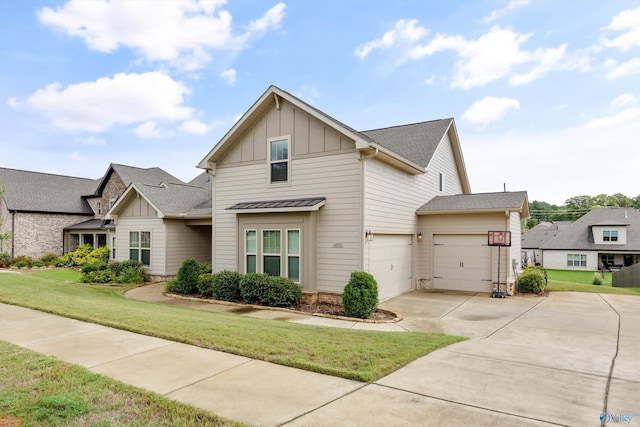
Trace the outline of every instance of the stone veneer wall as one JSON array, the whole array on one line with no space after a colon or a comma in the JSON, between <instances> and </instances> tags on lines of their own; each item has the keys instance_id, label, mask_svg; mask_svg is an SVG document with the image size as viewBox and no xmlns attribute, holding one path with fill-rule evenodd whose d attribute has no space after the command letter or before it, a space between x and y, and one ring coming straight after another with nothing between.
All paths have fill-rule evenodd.
<instances>
[{"instance_id":1,"label":"stone veneer wall","mask_svg":"<svg viewBox=\"0 0 640 427\"><path fill-rule=\"evenodd\" d=\"M21 255L29 256L35 259L42 257L45 253L53 253L58 256L62 256L63 246L63 229L68 226L91 219L91 216L37 213L32 213L16 212L15 217L14 242L14 249L13 253L14 257Z\"/></svg>"},{"instance_id":2,"label":"stone veneer wall","mask_svg":"<svg viewBox=\"0 0 640 427\"><path fill-rule=\"evenodd\" d=\"M112 173L103 190L101 202L102 204L103 213L102 218L110 208L110 202L116 200L123 194L126 189L126 187L124 183L117 173Z\"/></svg>"},{"instance_id":3,"label":"stone veneer wall","mask_svg":"<svg viewBox=\"0 0 640 427\"><path fill-rule=\"evenodd\" d=\"M0 234L11 234L11 215L7 209L3 199L0 196ZM4 252L11 253L11 239L8 240L0 241L0 252Z\"/></svg>"}]
</instances>

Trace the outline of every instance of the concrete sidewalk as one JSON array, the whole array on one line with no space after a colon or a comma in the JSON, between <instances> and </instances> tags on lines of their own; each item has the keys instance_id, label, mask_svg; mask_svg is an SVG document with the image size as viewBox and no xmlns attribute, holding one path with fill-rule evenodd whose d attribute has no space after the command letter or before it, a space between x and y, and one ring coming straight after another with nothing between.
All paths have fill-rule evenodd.
<instances>
[{"instance_id":1,"label":"concrete sidewalk","mask_svg":"<svg viewBox=\"0 0 640 427\"><path fill-rule=\"evenodd\" d=\"M401 312L406 319L397 324L365 326L404 330L445 332L468 336L473 339L438 350L371 384L350 381L68 319L14 306L0 304L0 339L86 367L91 370L208 410L219 415L257 425L318 426L472 425L485 426L568 425L573 426L600 425L600 417L606 405L609 414L639 414L627 425L640 425L640 298L629 296L570 293L552 293L548 298L524 297L493 299L486 295L415 291L383 303L384 307ZM157 288L143 287L136 298L209 310L229 310L233 308L198 302L166 299ZM366 324L292 314L284 320L354 328ZM283 313L258 310L247 314L251 316L283 319Z\"/></svg>"}]
</instances>

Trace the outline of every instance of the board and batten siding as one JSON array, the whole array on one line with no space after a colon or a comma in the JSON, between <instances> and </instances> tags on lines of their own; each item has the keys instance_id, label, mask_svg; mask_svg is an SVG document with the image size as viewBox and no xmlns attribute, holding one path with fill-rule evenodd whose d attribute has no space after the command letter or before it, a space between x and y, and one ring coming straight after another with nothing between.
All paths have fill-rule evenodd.
<instances>
[{"instance_id":1,"label":"board and batten siding","mask_svg":"<svg viewBox=\"0 0 640 427\"><path fill-rule=\"evenodd\" d=\"M239 270L239 261L237 256L238 228L236 213L225 209L239 202L274 200L314 197L326 197L326 203L317 213L317 233L316 240L317 274L315 286L316 290L340 292L348 280L351 272L361 268L361 258L362 232L360 223L361 213L361 165L354 147L351 152L300 158L293 157L290 166L290 185L270 185L268 181L268 168L265 162L236 165L218 165L214 179L213 226L213 271Z\"/></svg>"},{"instance_id":2,"label":"board and batten siding","mask_svg":"<svg viewBox=\"0 0 640 427\"><path fill-rule=\"evenodd\" d=\"M154 275L166 275L166 261L165 257L166 245L166 234L163 220L157 217L157 212L147 201L142 198L132 198L117 217L116 224L116 261L124 261L129 259L129 232L151 232L151 259L150 264L147 268L147 273Z\"/></svg>"},{"instance_id":3,"label":"board and batten siding","mask_svg":"<svg viewBox=\"0 0 640 427\"><path fill-rule=\"evenodd\" d=\"M433 258L432 250L433 246L433 235L444 234L457 235L480 235L487 236L488 230L506 230L509 225L509 220L503 212L498 213L470 214L430 215L419 216L418 230L423 233L423 239L416 244L417 263L416 268L416 277L431 283L433 272L432 268ZM504 263L509 259L509 251L504 247L501 251L501 282L503 282L507 270ZM492 253L492 280L497 281L497 273L498 251L495 247ZM508 268L511 270L509 261Z\"/></svg>"},{"instance_id":4,"label":"board and batten siding","mask_svg":"<svg viewBox=\"0 0 640 427\"><path fill-rule=\"evenodd\" d=\"M174 219L165 219L164 224L166 228L166 268L165 270L167 275L175 275L186 258L193 258L200 263L207 263L211 262L212 247L212 233L211 226L188 226L184 220Z\"/></svg>"}]
</instances>

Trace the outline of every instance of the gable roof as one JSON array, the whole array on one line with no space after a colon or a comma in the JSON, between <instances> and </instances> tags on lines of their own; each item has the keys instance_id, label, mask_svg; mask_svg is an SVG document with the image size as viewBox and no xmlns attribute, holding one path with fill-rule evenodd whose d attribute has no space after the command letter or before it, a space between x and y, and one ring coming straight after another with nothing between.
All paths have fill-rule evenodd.
<instances>
[{"instance_id":1,"label":"gable roof","mask_svg":"<svg viewBox=\"0 0 640 427\"><path fill-rule=\"evenodd\" d=\"M281 99L285 100L355 141L356 149L368 153L376 153L380 159L414 175L424 173L427 166L438 144L447 132L451 130L455 140L453 144L454 155L457 161L464 192L470 192L468 180L454 124L452 119L438 120L411 125L399 126L360 132L328 115L291 94L277 87L272 85L263 94L200 162L197 167L211 170L215 169L215 163L224 156L235 142L236 136L244 134L268 109L278 105Z\"/></svg>"},{"instance_id":2,"label":"gable roof","mask_svg":"<svg viewBox=\"0 0 640 427\"><path fill-rule=\"evenodd\" d=\"M553 222L541 222L531 229L522 234L522 249L538 249L542 245L556 236L572 222L569 221L557 221Z\"/></svg>"},{"instance_id":3,"label":"gable roof","mask_svg":"<svg viewBox=\"0 0 640 427\"><path fill-rule=\"evenodd\" d=\"M611 251L616 250L620 251L631 250L635 251L640 250L640 211L630 208L611 207L609 208L596 208L584 215L561 231L553 238L541 245L541 249L548 250L596 250ZM596 244L593 239L592 226L626 226L627 236L627 244Z\"/></svg>"},{"instance_id":4,"label":"gable roof","mask_svg":"<svg viewBox=\"0 0 640 427\"><path fill-rule=\"evenodd\" d=\"M158 167L146 168L141 168L119 164L113 164L112 162L94 192L92 191L93 195L100 195L104 189L111 176L114 172L120 177L126 188L133 182L157 185L162 182L183 183L181 180Z\"/></svg>"},{"instance_id":5,"label":"gable roof","mask_svg":"<svg viewBox=\"0 0 640 427\"><path fill-rule=\"evenodd\" d=\"M207 186L202 187L181 183L171 183L163 182L158 185L154 185L139 183L132 183L109 211L106 216L106 219L118 214L137 193L143 198L155 209L159 218L182 218L186 219L205 218L211 218L212 213L211 192L211 188Z\"/></svg>"},{"instance_id":6,"label":"gable roof","mask_svg":"<svg viewBox=\"0 0 640 427\"><path fill-rule=\"evenodd\" d=\"M0 182L5 187L4 200L9 211L38 212L86 215L94 215L93 210L82 196L93 192L98 181L90 179L4 168L0 168Z\"/></svg>"},{"instance_id":7,"label":"gable roof","mask_svg":"<svg viewBox=\"0 0 640 427\"><path fill-rule=\"evenodd\" d=\"M514 192L505 192L464 194L444 196L436 196L416 211L418 215L465 213L515 211L520 212L523 219L529 217L528 198L526 191L518 191Z\"/></svg>"}]
</instances>

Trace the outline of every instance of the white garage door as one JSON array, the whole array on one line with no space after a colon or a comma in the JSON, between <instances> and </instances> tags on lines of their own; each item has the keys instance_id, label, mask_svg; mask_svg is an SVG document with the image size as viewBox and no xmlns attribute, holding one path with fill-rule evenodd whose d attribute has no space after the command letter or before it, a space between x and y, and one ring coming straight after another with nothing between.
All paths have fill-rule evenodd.
<instances>
[{"instance_id":1,"label":"white garage door","mask_svg":"<svg viewBox=\"0 0 640 427\"><path fill-rule=\"evenodd\" d=\"M384 235L376 234L371 242L369 247L370 255L369 272L373 274L378 284L379 299L383 300L410 290L412 287L412 236L402 235Z\"/></svg>"},{"instance_id":2,"label":"white garage door","mask_svg":"<svg viewBox=\"0 0 640 427\"><path fill-rule=\"evenodd\" d=\"M491 269L491 248L487 244L487 235L434 235L433 245L433 282L434 288L439 289L485 292L492 292Z\"/></svg>"}]
</instances>

